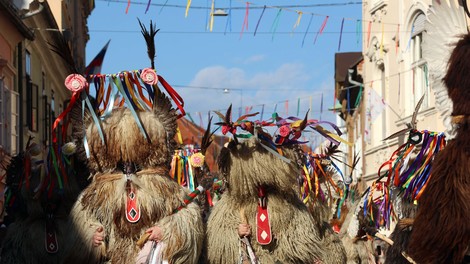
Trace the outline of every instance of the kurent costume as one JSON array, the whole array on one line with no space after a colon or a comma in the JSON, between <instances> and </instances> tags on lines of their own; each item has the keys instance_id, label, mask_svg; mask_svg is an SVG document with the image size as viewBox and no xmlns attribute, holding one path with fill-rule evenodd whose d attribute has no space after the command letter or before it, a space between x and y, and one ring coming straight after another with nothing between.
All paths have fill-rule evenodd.
<instances>
[{"instance_id":1,"label":"kurent costume","mask_svg":"<svg viewBox=\"0 0 470 264\"><path fill-rule=\"evenodd\" d=\"M250 115L241 117L235 122L231 122L231 106L225 116L218 114L224 120L221 124L223 133L230 132L235 135L237 127L247 131L249 134L237 134L220 153L218 165L226 184L226 189L221 198L213 207L207 226L207 263L215 264L230 263L297 263L340 263L327 261L339 255L344 255L344 250L326 252L325 243L331 243L325 239L319 227L323 223L317 223L311 212L302 200L299 192L304 162L304 153L297 144L302 130L307 126L318 129L317 125L304 120L293 118L289 120L274 116L272 122L252 122L244 120ZM279 125L278 134L273 138L261 128L271 124ZM240 237L237 231L241 225L245 227L247 223L251 228L251 234ZM250 137L242 142L236 138ZM331 258L326 257L331 254Z\"/></svg>"},{"instance_id":2,"label":"kurent costume","mask_svg":"<svg viewBox=\"0 0 470 264\"><path fill-rule=\"evenodd\" d=\"M81 170L82 174L77 173L76 167L84 166L75 161L73 155L73 146L67 145L62 148L59 158L55 159L54 150L50 149L49 154L30 138L25 150L13 157L7 169L5 199L6 215L3 222L7 225L7 232L2 244L1 263L61 263L65 254L68 214L83 186L79 184L85 179L86 168Z\"/></svg>"},{"instance_id":3,"label":"kurent costume","mask_svg":"<svg viewBox=\"0 0 470 264\"><path fill-rule=\"evenodd\" d=\"M84 120L80 119L74 120L75 132L74 136L80 144L79 152L87 162L92 178L90 185L82 192L71 212L69 254L65 263L145 263L154 259L159 263L197 263L202 247L204 232L199 207L186 198L189 192L169 177L169 172L171 159L175 149L176 120L178 116L169 99L157 86L159 82L174 100L180 111L179 116L184 114L182 99L161 76L157 75L153 68L147 68L142 70L121 72L117 74L87 76L90 83L94 84L97 92L97 103L93 105L88 102L88 90L90 86L87 82L83 83L82 76L72 75L65 83L76 88L72 98L78 97L76 107L71 111L80 112L86 106L88 110ZM152 232L147 230L157 225L162 233L156 241L145 241ZM149 33L141 24L147 43L152 42L156 32L152 24ZM105 237L99 246L92 245L98 232ZM150 54L150 50L156 51L149 45L149 56L153 59L154 54ZM80 100L84 102L80 108Z\"/></svg>"}]
</instances>

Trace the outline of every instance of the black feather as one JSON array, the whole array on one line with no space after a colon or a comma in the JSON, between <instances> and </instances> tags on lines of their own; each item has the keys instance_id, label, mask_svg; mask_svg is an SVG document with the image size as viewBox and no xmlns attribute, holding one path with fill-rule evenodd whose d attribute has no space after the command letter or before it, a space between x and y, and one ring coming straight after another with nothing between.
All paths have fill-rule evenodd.
<instances>
[{"instance_id":1,"label":"black feather","mask_svg":"<svg viewBox=\"0 0 470 264\"><path fill-rule=\"evenodd\" d=\"M212 137L216 131L215 129L212 133L210 130L211 128L212 116L210 116L209 119L209 121L205 132L201 142L201 152L204 156L206 151L207 150L212 142L213 142Z\"/></svg>"},{"instance_id":2,"label":"black feather","mask_svg":"<svg viewBox=\"0 0 470 264\"><path fill-rule=\"evenodd\" d=\"M51 51L55 52L57 54L62 58L69 69L69 73L80 73L80 71L79 71L72 55L72 53L67 42L64 38L60 38L60 41L56 44L47 41L47 42L50 47Z\"/></svg>"},{"instance_id":3,"label":"black feather","mask_svg":"<svg viewBox=\"0 0 470 264\"><path fill-rule=\"evenodd\" d=\"M151 66L154 70L155 69L155 65L154 61L156 56L155 39L154 40L155 36L160 29L156 29L156 25L150 20L150 26L148 31L144 24L143 25L139 19L138 20L139 24L141 28L141 32L146 42L148 56L151 62Z\"/></svg>"}]
</instances>

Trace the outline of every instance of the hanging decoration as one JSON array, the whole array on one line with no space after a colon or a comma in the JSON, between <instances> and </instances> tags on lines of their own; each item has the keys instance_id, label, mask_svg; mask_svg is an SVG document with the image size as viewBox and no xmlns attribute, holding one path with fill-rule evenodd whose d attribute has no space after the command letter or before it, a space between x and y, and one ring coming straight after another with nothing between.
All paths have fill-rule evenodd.
<instances>
[{"instance_id":1,"label":"hanging decoration","mask_svg":"<svg viewBox=\"0 0 470 264\"><path fill-rule=\"evenodd\" d=\"M341 23L340 34L339 38L338 51L340 51L341 47L341 43L343 31L344 23L344 18L343 18Z\"/></svg>"},{"instance_id":2,"label":"hanging decoration","mask_svg":"<svg viewBox=\"0 0 470 264\"><path fill-rule=\"evenodd\" d=\"M254 36L256 36L257 31L261 20L265 11L266 7L266 5L264 5L263 9L256 25L254 33Z\"/></svg>"},{"instance_id":3,"label":"hanging decoration","mask_svg":"<svg viewBox=\"0 0 470 264\"><path fill-rule=\"evenodd\" d=\"M279 23L281 15L281 13L282 9L279 9L277 14L275 18L271 27L272 36L272 40L274 40L274 36L277 30Z\"/></svg>"},{"instance_id":4,"label":"hanging decoration","mask_svg":"<svg viewBox=\"0 0 470 264\"><path fill-rule=\"evenodd\" d=\"M294 32L296 28L300 25L300 23L303 13L302 11L296 11L296 12L298 15L296 22L294 25L292 29L292 33Z\"/></svg>"},{"instance_id":5,"label":"hanging decoration","mask_svg":"<svg viewBox=\"0 0 470 264\"><path fill-rule=\"evenodd\" d=\"M249 2L246 2L246 7L244 21L242 25L242 28L240 34L240 40L242 37L243 33L245 29L248 30L248 25L249 9Z\"/></svg>"},{"instance_id":6,"label":"hanging decoration","mask_svg":"<svg viewBox=\"0 0 470 264\"><path fill-rule=\"evenodd\" d=\"M192 0L191 2L191 0L187 0L186 10L185 13L185 17L189 16L188 15L189 9L191 5Z\"/></svg>"},{"instance_id":7,"label":"hanging decoration","mask_svg":"<svg viewBox=\"0 0 470 264\"><path fill-rule=\"evenodd\" d=\"M326 26L327 22L329 18L329 16L326 16L320 27L320 28L316 34L314 41L314 45L316 43L318 36L322 34Z\"/></svg>"},{"instance_id":8,"label":"hanging decoration","mask_svg":"<svg viewBox=\"0 0 470 264\"><path fill-rule=\"evenodd\" d=\"M114 74L100 74L84 76L77 74L72 74L67 77L65 81L65 85L72 93L72 97L66 109L59 116L55 121L52 128L53 142L57 141L55 131L58 125L71 110L80 97L82 100L82 119L85 115L85 109L87 109L97 129L103 144L105 144L105 140L99 119L108 116L115 107L122 107L125 103L130 110L144 138L148 141L148 136L146 131L142 124L137 112L142 111L150 111L153 107L153 99L159 83L163 86L176 105L179 111L178 118L185 116L184 106L184 102L180 95L170 86L162 76L158 75L154 69L146 68L145 69L132 71L125 71ZM89 98L89 90L90 84L94 84L96 95L96 103L94 107ZM89 150L86 135L83 140L86 154L89 158ZM58 150L56 149L54 155L58 156Z\"/></svg>"},{"instance_id":9,"label":"hanging decoration","mask_svg":"<svg viewBox=\"0 0 470 264\"><path fill-rule=\"evenodd\" d=\"M390 159L382 164L378 172L379 177L367 190L364 197L364 215L370 215L371 221L375 222L376 227L384 227L389 229L391 221L397 217L393 204L393 200L397 197L402 197L403 202L416 204L432 176L431 173L432 162L435 157L446 145L445 134L427 131L412 130L409 133L407 142L399 147L392 155ZM378 212L374 214L373 207L378 207ZM415 150L419 153L414 155Z\"/></svg>"},{"instance_id":10,"label":"hanging decoration","mask_svg":"<svg viewBox=\"0 0 470 264\"><path fill-rule=\"evenodd\" d=\"M305 39L309 31L309 29L313 19L313 14L312 14L309 20L309 22L306 30L304 34L304 36L302 42L302 48L304 45Z\"/></svg>"}]
</instances>

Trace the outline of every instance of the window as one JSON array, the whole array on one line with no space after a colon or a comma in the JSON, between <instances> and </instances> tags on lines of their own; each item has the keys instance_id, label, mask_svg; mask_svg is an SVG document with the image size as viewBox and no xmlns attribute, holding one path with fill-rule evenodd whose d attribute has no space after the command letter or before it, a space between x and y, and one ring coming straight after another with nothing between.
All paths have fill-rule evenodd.
<instances>
[{"instance_id":1,"label":"window","mask_svg":"<svg viewBox=\"0 0 470 264\"><path fill-rule=\"evenodd\" d=\"M27 124L29 129L34 132L38 132L38 115L39 117L38 108L38 97L39 99L38 90L38 85L33 84L32 80L31 63L31 54L26 50L25 62L26 84L26 89L27 103L28 101L27 108Z\"/></svg>"},{"instance_id":2,"label":"window","mask_svg":"<svg viewBox=\"0 0 470 264\"><path fill-rule=\"evenodd\" d=\"M19 141L19 131L18 133L19 125L19 94L15 91L10 90L2 80L0 80L0 105L1 115L0 122L1 128L0 139L0 143L10 154L14 155L18 153Z\"/></svg>"},{"instance_id":3,"label":"window","mask_svg":"<svg viewBox=\"0 0 470 264\"><path fill-rule=\"evenodd\" d=\"M411 60L411 87L412 91L407 104L407 114L412 114L416 105L423 95L425 95L422 105L420 109L425 109L429 107L429 95L428 74L426 61L423 59L422 48L422 44L424 28L426 18L423 13L418 13L415 17L413 21L409 43L408 50L410 54Z\"/></svg>"},{"instance_id":4,"label":"window","mask_svg":"<svg viewBox=\"0 0 470 264\"><path fill-rule=\"evenodd\" d=\"M27 52L26 50L25 57L25 67L26 75L30 77L31 77L31 55L28 50Z\"/></svg>"}]
</instances>

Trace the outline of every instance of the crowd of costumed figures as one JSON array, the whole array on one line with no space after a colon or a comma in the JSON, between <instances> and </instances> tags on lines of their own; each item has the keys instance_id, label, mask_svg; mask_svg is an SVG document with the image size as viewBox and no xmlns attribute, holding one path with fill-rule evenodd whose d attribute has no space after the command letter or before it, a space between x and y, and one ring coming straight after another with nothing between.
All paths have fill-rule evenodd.
<instances>
[{"instance_id":1,"label":"crowd of costumed figures","mask_svg":"<svg viewBox=\"0 0 470 264\"><path fill-rule=\"evenodd\" d=\"M470 35L464 35L458 41L450 57L448 70L443 79L453 106L454 137L448 141L443 133L418 130L416 120L421 100L407 128L391 136L405 135L407 139L378 169L377 179L364 189L351 175L360 159L354 158L346 174L339 168L343 159L339 144L350 144L341 137L341 131L332 123L300 117L281 117L275 112L269 120L256 120L257 113L247 114L234 121L230 105L226 113L214 112L217 122L210 120L198 147L189 147L178 143L177 119L184 116L184 101L165 79L156 72L154 63L155 51L154 38L158 30L150 22L150 28L141 25L152 67L133 71L85 76L75 73L68 76L64 84L72 93L70 104L54 123L51 144L43 149L31 139L23 151L2 163L6 171L5 212L6 233L2 240L0 263L241 263L246 264L284 263L469 263L470 219L469 139L470 88ZM217 170L210 171L205 158L217 129L228 139L217 155ZM315 150L308 150L300 139L306 131L322 134L326 141ZM380 231L393 229L389 238Z\"/></svg>"}]
</instances>

